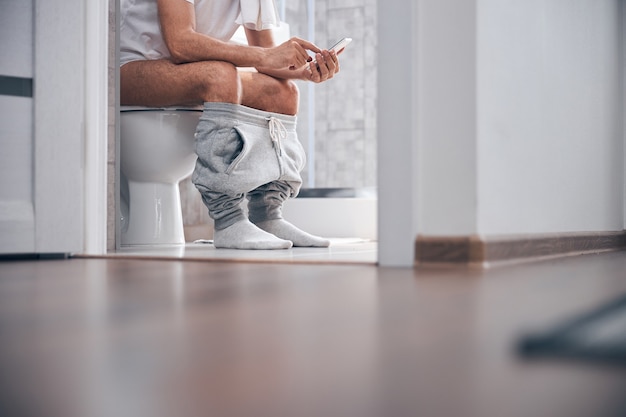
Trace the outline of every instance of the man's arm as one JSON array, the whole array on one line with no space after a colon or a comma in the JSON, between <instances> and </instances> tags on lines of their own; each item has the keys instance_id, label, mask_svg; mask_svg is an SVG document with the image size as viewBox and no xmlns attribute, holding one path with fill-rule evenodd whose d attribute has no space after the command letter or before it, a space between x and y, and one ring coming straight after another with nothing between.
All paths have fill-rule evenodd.
<instances>
[{"instance_id":1,"label":"man's arm","mask_svg":"<svg viewBox=\"0 0 626 417\"><path fill-rule=\"evenodd\" d=\"M195 10L192 4L184 0L158 0L159 19L164 39L172 57L173 62L180 63L214 60L226 61L238 66L278 68L289 68L293 69L302 67L309 58L306 49L316 52L320 49L309 42L297 38L293 38L277 47L246 46L233 44L216 39L197 32L195 26Z\"/></svg>"}]
</instances>

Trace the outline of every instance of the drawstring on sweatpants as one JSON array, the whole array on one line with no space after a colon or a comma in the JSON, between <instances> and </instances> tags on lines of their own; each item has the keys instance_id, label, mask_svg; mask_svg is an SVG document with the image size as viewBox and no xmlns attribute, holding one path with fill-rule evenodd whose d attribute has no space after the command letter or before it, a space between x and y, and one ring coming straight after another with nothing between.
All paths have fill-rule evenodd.
<instances>
[{"instance_id":1,"label":"drawstring on sweatpants","mask_svg":"<svg viewBox=\"0 0 626 417\"><path fill-rule=\"evenodd\" d=\"M277 150L279 156L282 156L282 152L281 139L285 139L287 136L287 130L281 121L281 120L273 116L271 116L267 119L269 123L269 134L274 146Z\"/></svg>"}]
</instances>

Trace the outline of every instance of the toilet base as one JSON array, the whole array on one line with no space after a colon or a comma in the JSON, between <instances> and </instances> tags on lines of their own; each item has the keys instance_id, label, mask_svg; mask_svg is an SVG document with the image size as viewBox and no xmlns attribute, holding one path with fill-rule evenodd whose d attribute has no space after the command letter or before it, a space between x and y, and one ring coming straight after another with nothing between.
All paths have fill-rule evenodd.
<instances>
[{"instance_id":1,"label":"toilet base","mask_svg":"<svg viewBox=\"0 0 626 417\"><path fill-rule=\"evenodd\" d=\"M180 196L178 183L174 184L158 183L147 183L128 181L130 201L129 203L128 226L121 231L121 246L183 245L185 241Z\"/></svg>"}]
</instances>

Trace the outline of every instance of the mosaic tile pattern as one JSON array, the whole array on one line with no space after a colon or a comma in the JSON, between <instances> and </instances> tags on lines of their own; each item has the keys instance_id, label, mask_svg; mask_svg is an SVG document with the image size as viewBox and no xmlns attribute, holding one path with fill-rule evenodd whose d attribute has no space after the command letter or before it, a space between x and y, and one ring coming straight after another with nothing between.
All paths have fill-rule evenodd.
<instances>
[{"instance_id":1,"label":"mosaic tile pattern","mask_svg":"<svg viewBox=\"0 0 626 417\"><path fill-rule=\"evenodd\" d=\"M377 46L376 25L376 0L315 0L315 43L320 46L330 46L344 36L352 37L353 41L340 57L341 71L332 81L313 87L314 103L314 139L311 138L309 100L311 92L307 83L300 83L301 101L298 130L299 136L306 149L314 149L314 156L309 151L309 159L314 165L314 170L306 169L303 176L306 184L312 184L316 187L371 187L376 185L376 50ZM288 21L293 36L308 38L306 0L288 1L286 7Z\"/></svg>"},{"instance_id":2,"label":"mosaic tile pattern","mask_svg":"<svg viewBox=\"0 0 626 417\"><path fill-rule=\"evenodd\" d=\"M109 44L108 81L109 85L108 104L108 118L107 183L107 251L115 250L116 246L115 242L116 230L116 209L115 205L116 197L116 103L117 96L116 87L116 38L117 34L116 27L116 12L117 0L109 0L109 14L108 18L109 32Z\"/></svg>"}]
</instances>

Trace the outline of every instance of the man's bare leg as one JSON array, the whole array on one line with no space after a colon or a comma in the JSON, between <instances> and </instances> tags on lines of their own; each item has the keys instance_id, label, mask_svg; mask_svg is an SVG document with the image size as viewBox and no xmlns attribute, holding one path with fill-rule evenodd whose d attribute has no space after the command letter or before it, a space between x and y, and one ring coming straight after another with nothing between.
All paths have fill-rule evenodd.
<instances>
[{"instance_id":1,"label":"man's bare leg","mask_svg":"<svg viewBox=\"0 0 626 417\"><path fill-rule=\"evenodd\" d=\"M131 61L120 69L120 87L121 104L154 107L181 105L201 105L205 102L223 102L243 105L261 110L282 114L295 115L298 110L299 95L297 87L291 80L279 80L269 76L255 72L238 71L232 64L219 61L208 61L177 65L167 60Z\"/></svg>"},{"instance_id":2,"label":"man's bare leg","mask_svg":"<svg viewBox=\"0 0 626 417\"><path fill-rule=\"evenodd\" d=\"M240 104L250 107L270 112L291 115L297 115L299 104L299 92L295 83L290 80L280 80L267 75L255 72L241 71L240 77L242 88L242 95Z\"/></svg>"},{"instance_id":3,"label":"man's bare leg","mask_svg":"<svg viewBox=\"0 0 626 417\"><path fill-rule=\"evenodd\" d=\"M201 105L205 102L217 102L240 103L241 97L241 84L236 68L231 64L219 61L210 61L176 65L167 60L131 61L120 68L120 96L122 105L131 105L155 107L182 105L192 106Z\"/></svg>"}]
</instances>

